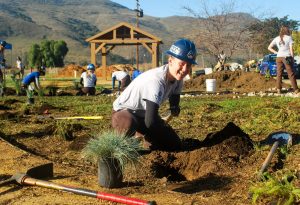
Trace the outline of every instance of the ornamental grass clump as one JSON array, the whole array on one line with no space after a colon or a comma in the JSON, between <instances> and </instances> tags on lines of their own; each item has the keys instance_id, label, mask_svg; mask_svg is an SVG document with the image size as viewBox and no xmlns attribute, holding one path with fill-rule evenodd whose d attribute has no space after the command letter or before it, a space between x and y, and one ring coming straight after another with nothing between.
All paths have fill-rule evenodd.
<instances>
[{"instance_id":1,"label":"ornamental grass clump","mask_svg":"<svg viewBox=\"0 0 300 205\"><path fill-rule=\"evenodd\" d=\"M94 138L90 139L87 144L82 151L83 157L92 163L97 164L99 159L107 160L111 159L115 159L119 162L121 171L125 171L124 170L126 164L135 165L138 161L140 156L139 151L143 150L138 139L131 137L129 137L124 134L120 134L114 131L109 131L98 135Z\"/></svg>"},{"instance_id":2,"label":"ornamental grass clump","mask_svg":"<svg viewBox=\"0 0 300 205\"><path fill-rule=\"evenodd\" d=\"M265 179L256 183L253 184L250 188L250 192L252 195L252 200L253 204L257 204L256 203L259 198L263 200L265 201L263 202L271 202L269 201L277 202L277 204L292 205L297 203L300 199L300 188L295 186L294 182L297 178L296 176L290 173L289 174L285 174L283 175L281 180L280 180L278 175L274 176L268 173L265 174Z\"/></svg>"}]
</instances>

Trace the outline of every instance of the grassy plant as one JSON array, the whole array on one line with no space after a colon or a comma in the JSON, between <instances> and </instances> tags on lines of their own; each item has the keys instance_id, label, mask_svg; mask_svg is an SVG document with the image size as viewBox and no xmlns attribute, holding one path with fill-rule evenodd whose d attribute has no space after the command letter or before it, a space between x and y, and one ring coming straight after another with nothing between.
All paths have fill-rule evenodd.
<instances>
[{"instance_id":1,"label":"grassy plant","mask_svg":"<svg viewBox=\"0 0 300 205\"><path fill-rule=\"evenodd\" d=\"M267 173L264 174L265 180L253 184L250 188L250 192L252 195L252 202L255 204L259 198L264 198L264 200L273 201L277 201L277 204L291 205L296 203L300 198L300 188L295 187L293 183L293 179L297 178L291 173L284 174L281 178L282 179L277 179L280 177L281 173L280 173L275 176L273 176Z\"/></svg>"},{"instance_id":2,"label":"grassy plant","mask_svg":"<svg viewBox=\"0 0 300 205\"><path fill-rule=\"evenodd\" d=\"M21 80L16 78L16 76L14 73L11 77L12 80L15 88L16 90L16 94L19 95L21 94Z\"/></svg>"},{"instance_id":3,"label":"grassy plant","mask_svg":"<svg viewBox=\"0 0 300 205\"><path fill-rule=\"evenodd\" d=\"M26 92L27 98L33 98L34 94L34 91L32 90L26 89Z\"/></svg>"},{"instance_id":4,"label":"grassy plant","mask_svg":"<svg viewBox=\"0 0 300 205\"><path fill-rule=\"evenodd\" d=\"M265 79L268 80L271 78L270 72L269 68L265 73Z\"/></svg>"},{"instance_id":5,"label":"grassy plant","mask_svg":"<svg viewBox=\"0 0 300 205\"><path fill-rule=\"evenodd\" d=\"M286 156L289 154L290 150L288 146L280 146L278 149L279 153L281 153L281 155Z\"/></svg>"},{"instance_id":6,"label":"grassy plant","mask_svg":"<svg viewBox=\"0 0 300 205\"><path fill-rule=\"evenodd\" d=\"M108 131L93 138L89 141L82 151L83 157L92 162L96 164L100 158L105 159L115 159L119 162L122 172L127 164L135 165L138 161L139 157L139 151L143 149L140 144L140 141L134 138L125 136L125 134L119 134L113 131Z\"/></svg>"},{"instance_id":7,"label":"grassy plant","mask_svg":"<svg viewBox=\"0 0 300 205\"><path fill-rule=\"evenodd\" d=\"M56 134L61 137L61 138L65 140L69 140L73 139L73 123L71 121L59 120L56 123L56 128L54 132Z\"/></svg>"}]
</instances>

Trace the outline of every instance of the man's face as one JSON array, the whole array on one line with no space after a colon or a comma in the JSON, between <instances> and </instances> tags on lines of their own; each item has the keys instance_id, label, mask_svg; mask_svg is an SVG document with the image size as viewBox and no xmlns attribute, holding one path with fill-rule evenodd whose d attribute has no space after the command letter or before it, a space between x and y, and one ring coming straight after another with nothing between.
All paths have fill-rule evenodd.
<instances>
[{"instance_id":1,"label":"man's face","mask_svg":"<svg viewBox=\"0 0 300 205\"><path fill-rule=\"evenodd\" d=\"M181 60L171 56L169 58L169 70L170 76L172 79L170 80L181 80L188 74L189 74L192 68L192 64Z\"/></svg>"}]
</instances>

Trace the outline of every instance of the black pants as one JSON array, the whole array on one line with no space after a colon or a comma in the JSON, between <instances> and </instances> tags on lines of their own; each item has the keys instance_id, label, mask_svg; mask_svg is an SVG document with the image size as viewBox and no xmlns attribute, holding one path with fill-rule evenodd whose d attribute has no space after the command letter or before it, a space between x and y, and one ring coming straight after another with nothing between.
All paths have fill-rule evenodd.
<instances>
[{"instance_id":1,"label":"black pants","mask_svg":"<svg viewBox=\"0 0 300 205\"><path fill-rule=\"evenodd\" d=\"M139 135L143 135L146 142L150 143L150 150L156 150L175 151L181 149L181 141L179 137L173 129L172 127L167 124L162 120L158 127L154 129L148 129L145 125L144 119L137 116L127 110L123 110L117 112L113 111L112 118L112 126L116 131L121 133L125 133L130 136Z\"/></svg>"}]
</instances>

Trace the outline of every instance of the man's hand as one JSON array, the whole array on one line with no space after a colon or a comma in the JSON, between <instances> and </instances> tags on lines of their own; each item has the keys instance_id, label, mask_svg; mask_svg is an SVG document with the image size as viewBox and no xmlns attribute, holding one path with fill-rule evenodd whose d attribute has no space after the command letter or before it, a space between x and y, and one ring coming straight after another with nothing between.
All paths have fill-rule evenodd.
<instances>
[{"instance_id":1,"label":"man's hand","mask_svg":"<svg viewBox=\"0 0 300 205\"><path fill-rule=\"evenodd\" d=\"M169 123L173 117L173 116L174 115L170 114L166 116L161 119L165 121L165 123Z\"/></svg>"},{"instance_id":2,"label":"man's hand","mask_svg":"<svg viewBox=\"0 0 300 205\"><path fill-rule=\"evenodd\" d=\"M171 108L170 106L171 115L174 116L178 116L180 112L180 107L178 106L172 106Z\"/></svg>"}]
</instances>

